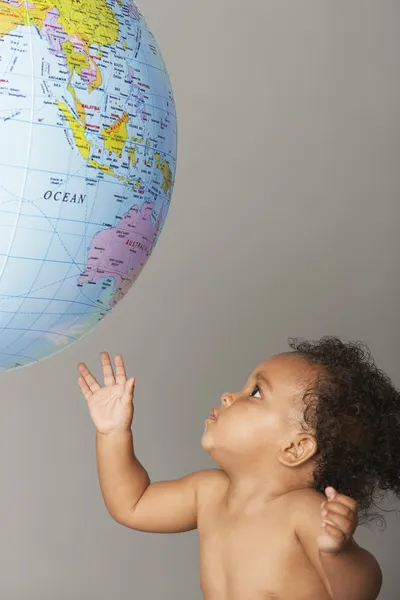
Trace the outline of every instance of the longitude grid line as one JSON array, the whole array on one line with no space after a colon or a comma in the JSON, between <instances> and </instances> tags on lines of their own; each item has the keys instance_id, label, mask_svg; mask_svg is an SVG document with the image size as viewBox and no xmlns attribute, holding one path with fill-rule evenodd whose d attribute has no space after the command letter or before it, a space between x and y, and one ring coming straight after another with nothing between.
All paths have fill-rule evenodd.
<instances>
[{"instance_id":1,"label":"longitude grid line","mask_svg":"<svg viewBox=\"0 0 400 600\"><path fill-rule=\"evenodd\" d=\"M144 65L146 69L148 80L150 80L149 70L147 69L152 66L150 65L146 62ZM145 29L147 36L151 36L151 34L148 28ZM164 69L159 69L163 76L165 77L165 73ZM157 47L158 56L162 53L158 47ZM151 181L154 177L155 173L152 173L151 177ZM155 125L153 122L153 135L154 133ZM163 201L160 211L163 209L164 203ZM165 155L167 155L172 158L175 159L169 154L165 153ZM164 64L162 59L160 56L161 64ZM155 148L152 148L154 154ZM154 247L154 245L152 249L153 251ZM169 90L169 86L167 86L168 88ZM156 137L154 134L154 138ZM176 120L176 115L175 118Z\"/></svg>"}]
</instances>

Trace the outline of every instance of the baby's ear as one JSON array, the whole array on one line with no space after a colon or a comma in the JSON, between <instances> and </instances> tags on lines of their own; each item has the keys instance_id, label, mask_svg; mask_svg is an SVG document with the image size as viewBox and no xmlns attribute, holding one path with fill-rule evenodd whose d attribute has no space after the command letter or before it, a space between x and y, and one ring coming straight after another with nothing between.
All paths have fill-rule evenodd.
<instances>
[{"instance_id":1,"label":"baby's ear","mask_svg":"<svg viewBox=\"0 0 400 600\"><path fill-rule=\"evenodd\" d=\"M299 435L293 440L287 443L278 453L278 459L281 464L288 467L296 467L310 460L317 452L317 446L315 438L313 436L306 434Z\"/></svg>"}]
</instances>

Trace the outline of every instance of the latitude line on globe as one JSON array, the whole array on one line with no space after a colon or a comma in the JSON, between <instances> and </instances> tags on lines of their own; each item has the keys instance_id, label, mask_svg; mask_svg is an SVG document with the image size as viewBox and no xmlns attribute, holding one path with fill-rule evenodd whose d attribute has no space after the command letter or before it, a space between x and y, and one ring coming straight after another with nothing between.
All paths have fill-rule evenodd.
<instances>
[{"instance_id":1,"label":"latitude line on globe","mask_svg":"<svg viewBox=\"0 0 400 600\"><path fill-rule=\"evenodd\" d=\"M36 122L32 124L35 127L45 127L57 129L65 131L66 127L59 125L54 125L47 123L40 123ZM89 140L92 137L99 140L103 139L102 135L95 132L91 132L88 136ZM29 121L23 119L19 119L11 117L7 120L19 123L29 124ZM163 150L161 153L166 156L173 160L174 158L171 154ZM134 143L139 147L147 149L146 144L140 143ZM158 148L149 145L148 149L154 151L158 151Z\"/></svg>"}]
</instances>

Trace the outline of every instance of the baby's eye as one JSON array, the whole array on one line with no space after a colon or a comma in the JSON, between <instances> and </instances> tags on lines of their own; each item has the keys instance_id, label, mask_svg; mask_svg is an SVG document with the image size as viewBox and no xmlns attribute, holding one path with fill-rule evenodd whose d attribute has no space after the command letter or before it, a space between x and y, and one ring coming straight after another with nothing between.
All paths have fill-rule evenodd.
<instances>
[{"instance_id":1,"label":"baby's eye","mask_svg":"<svg viewBox=\"0 0 400 600\"><path fill-rule=\"evenodd\" d=\"M256 397L261 398L261 395L259 386L255 386L255 387L251 394L249 394L253 397ZM257 395L258 393L258 397Z\"/></svg>"}]
</instances>

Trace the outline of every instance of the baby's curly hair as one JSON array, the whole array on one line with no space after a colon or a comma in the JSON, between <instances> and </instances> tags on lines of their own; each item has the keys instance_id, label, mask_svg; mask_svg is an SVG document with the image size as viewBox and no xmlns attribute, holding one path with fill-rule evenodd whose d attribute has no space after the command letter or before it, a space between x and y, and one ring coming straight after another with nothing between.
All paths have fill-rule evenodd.
<instances>
[{"instance_id":1,"label":"baby's curly hair","mask_svg":"<svg viewBox=\"0 0 400 600\"><path fill-rule=\"evenodd\" d=\"M338 492L351 497L358 502L360 524L365 524L377 518L384 524L386 520L380 515L369 510L372 505L383 510L374 503L389 491L400 499L400 394L386 374L377 367L367 346L360 342L343 343L339 338L327 336L318 341L288 340L293 351L303 357L310 365L318 367L316 378L306 391L303 398L305 404L303 428L315 434L319 452L315 458L316 466L314 473L313 488L322 493L327 486L333 486Z\"/></svg>"}]
</instances>

